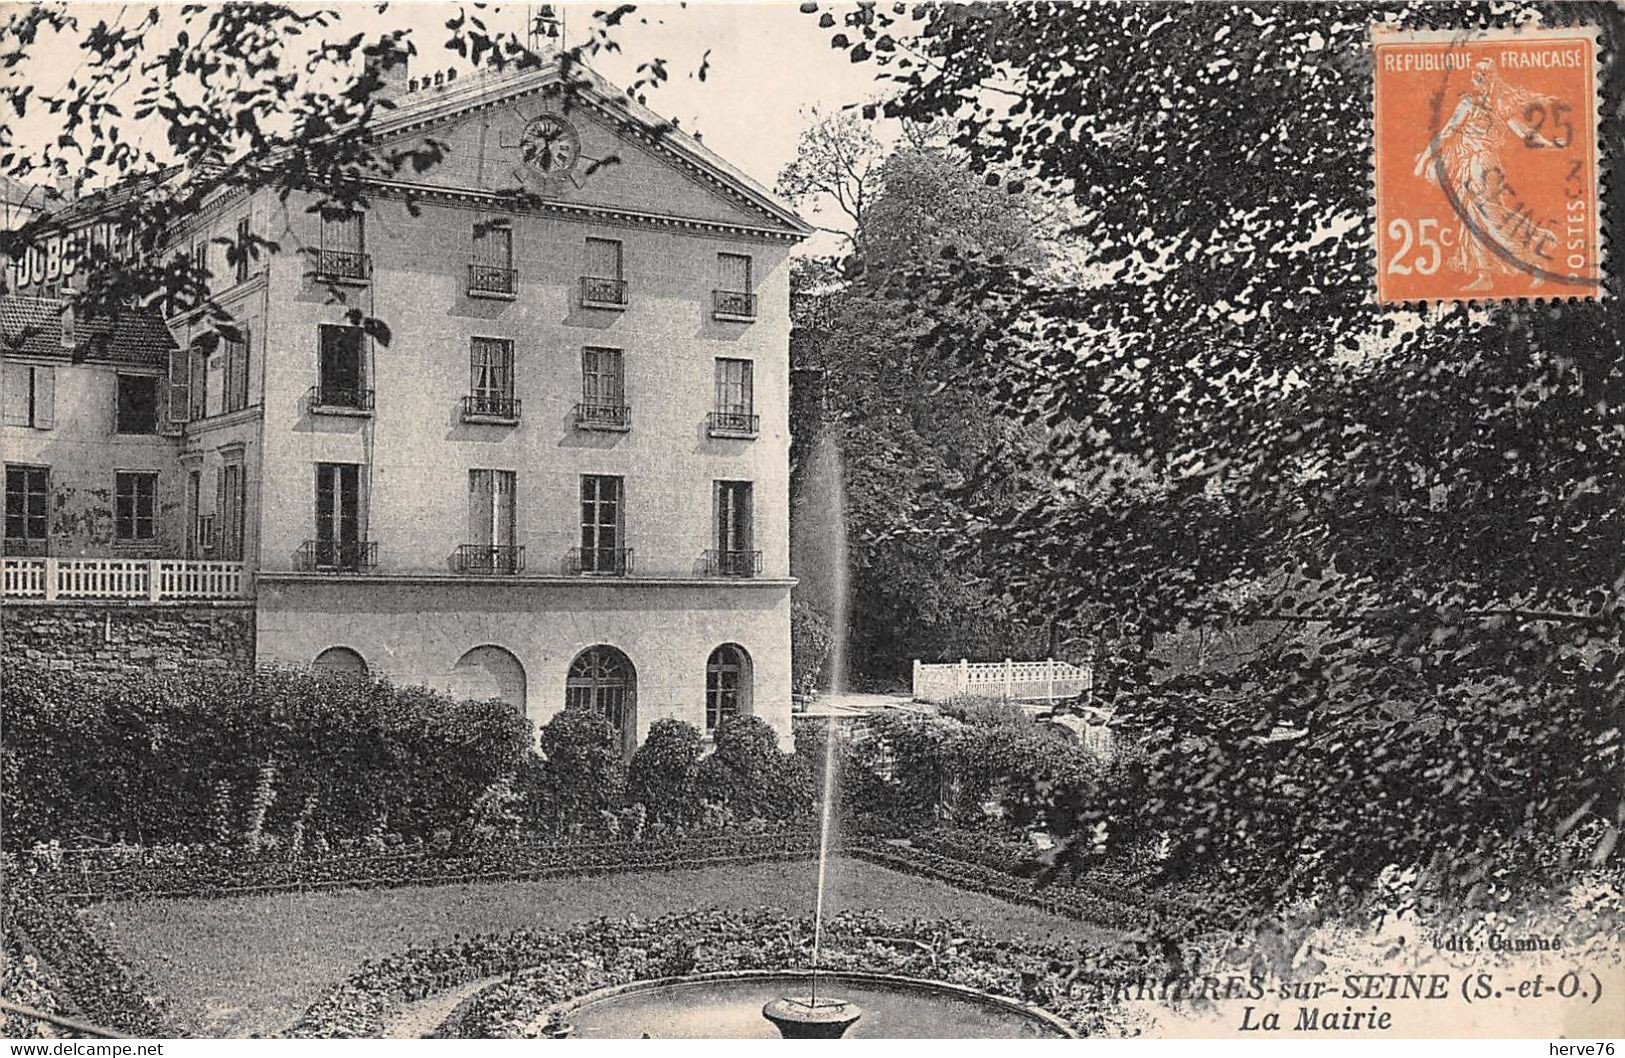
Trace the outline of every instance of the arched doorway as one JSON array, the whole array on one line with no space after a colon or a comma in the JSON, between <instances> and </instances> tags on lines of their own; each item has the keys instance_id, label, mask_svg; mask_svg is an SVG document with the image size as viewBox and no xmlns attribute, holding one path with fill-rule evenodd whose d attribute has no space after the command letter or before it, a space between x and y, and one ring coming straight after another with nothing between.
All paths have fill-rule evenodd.
<instances>
[{"instance_id":1,"label":"arched doorway","mask_svg":"<svg viewBox=\"0 0 1625 1058\"><path fill-rule=\"evenodd\" d=\"M319 673L365 678L370 672L363 657L356 651L350 648L341 646L333 646L322 651L313 661L312 668Z\"/></svg>"},{"instance_id":2,"label":"arched doorway","mask_svg":"<svg viewBox=\"0 0 1625 1058\"><path fill-rule=\"evenodd\" d=\"M753 680L751 660L747 651L736 644L723 644L715 649L708 659L706 671L706 731L713 731L726 717L751 715Z\"/></svg>"},{"instance_id":3,"label":"arched doorway","mask_svg":"<svg viewBox=\"0 0 1625 1058\"><path fill-rule=\"evenodd\" d=\"M566 708L591 711L602 717L621 733L623 752L629 757L636 745L636 674L633 665L624 653L612 646L600 645L583 650L570 665L566 683Z\"/></svg>"},{"instance_id":4,"label":"arched doorway","mask_svg":"<svg viewBox=\"0 0 1625 1058\"><path fill-rule=\"evenodd\" d=\"M527 678L523 666L511 652L499 646L483 645L465 652L453 667L451 674L451 694L460 700L471 701L501 700L515 708L521 715L525 714L527 697Z\"/></svg>"}]
</instances>

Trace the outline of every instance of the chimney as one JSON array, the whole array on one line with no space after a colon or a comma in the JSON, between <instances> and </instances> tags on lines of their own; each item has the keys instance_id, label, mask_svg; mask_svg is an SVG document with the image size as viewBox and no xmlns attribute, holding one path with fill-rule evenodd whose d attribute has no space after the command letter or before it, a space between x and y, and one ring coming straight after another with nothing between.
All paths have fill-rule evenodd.
<instances>
[{"instance_id":1,"label":"chimney","mask_svg":"<svg viewBox=\"0 0 1625 1058\"><path fill-rule=\"evenodd\" d=\"M408 92L408 53L404 47L395 45L385 47L376 54L368 54L365 60L366 69L376 74L381 84L376 91L376 98L394 100Z\"/></svg>"}]
</instances>

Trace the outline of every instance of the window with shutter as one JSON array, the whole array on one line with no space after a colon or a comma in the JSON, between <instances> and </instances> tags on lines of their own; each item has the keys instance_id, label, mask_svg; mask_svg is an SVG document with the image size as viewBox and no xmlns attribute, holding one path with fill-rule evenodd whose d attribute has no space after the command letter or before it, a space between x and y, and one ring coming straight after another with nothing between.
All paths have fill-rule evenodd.
<instances>
[{"instance_id":1,"label":"window with shutter","mask_svg":"<svg viewBox=\"0 0 1625 1058\"><path fill-rule=\"evenodd\" d=\"M190 419L190 377L191 351L187 349L174 349L169 352L168 381L168 416L171 423L184 423Z\"/></svg>"},{"instance_id":2,"label":"window with shutter","mask_svg":"<svg viewBox=\"0 0 1625 1058\"><path fill-rule=\"evenodd\" d=\"M50 429L54 427L54 367L6 363L0 385L4 390L4 424L39 429Z\"/></svg>"}]
</instances>

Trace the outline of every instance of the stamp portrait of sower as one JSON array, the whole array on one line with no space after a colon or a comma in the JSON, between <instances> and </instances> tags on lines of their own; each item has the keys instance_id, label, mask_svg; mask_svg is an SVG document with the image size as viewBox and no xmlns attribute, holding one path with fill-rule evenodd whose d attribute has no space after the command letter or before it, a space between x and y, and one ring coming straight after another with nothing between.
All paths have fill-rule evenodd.
<instances>
[{"instance_id":1,"label":"stamp portrait of sower","mask_svg":"<svg viewBox=\"0 0 1625 1058\"><path fill-rule=\"evenodd\" d=\"M1583 29L1555 30L1374 33L1374 156L1377 216L1376 292L1381 303L1536 297L1598 297L1602 269L1597 171L1594 35Z\"/></svg>"}]
</instances>

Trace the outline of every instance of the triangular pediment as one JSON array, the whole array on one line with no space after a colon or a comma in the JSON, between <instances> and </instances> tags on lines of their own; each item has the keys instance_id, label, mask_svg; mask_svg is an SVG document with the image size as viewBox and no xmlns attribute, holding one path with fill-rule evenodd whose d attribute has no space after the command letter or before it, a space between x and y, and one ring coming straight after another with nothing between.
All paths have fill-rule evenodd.
<instances>
[{"instance_id":1,"label":"triangular pediment","mask_svg":"<svg viewBox=\"0 0 1625 1058\"><path fill-rule=\"evenodd\" d=\"M545 91L557 73L538 71L525 75L473 77L403 97L396 112L379 127L383 142L404 147L430 136L445 146L444 160L421 173L402 174L401 182L437 189L500 193L522 188L562 206L626 212L776 232L793 238L807 235L811 229L765 189L723 161L686 133L664 125L656 116L597 81L569 108ZM548 173L525 148L527 130L546 114L548 132L562 135L575 159L569 167Z\"/></svg>"}]
</instances>

